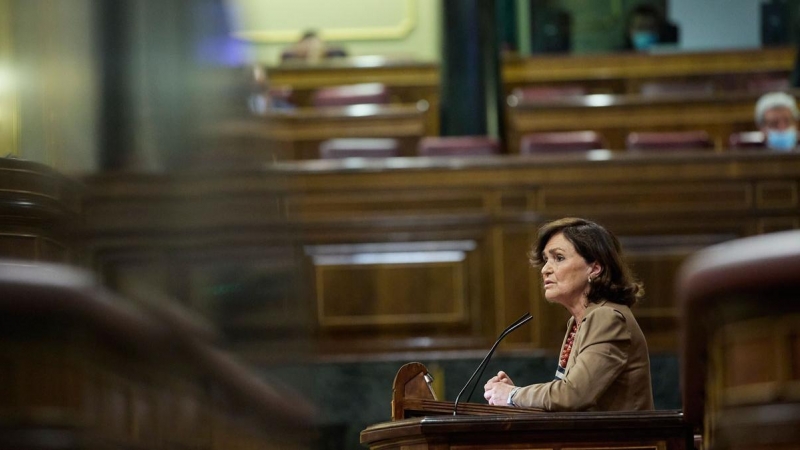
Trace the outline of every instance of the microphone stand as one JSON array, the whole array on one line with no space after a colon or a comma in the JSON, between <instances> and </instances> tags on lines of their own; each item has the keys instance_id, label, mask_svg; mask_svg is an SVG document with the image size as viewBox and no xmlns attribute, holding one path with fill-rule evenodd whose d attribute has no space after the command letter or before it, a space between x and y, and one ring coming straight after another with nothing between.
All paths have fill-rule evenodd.
<instances>
[{"instance_id":1,"label":"microphone stand","mask_svg":"<svg viewBox=\"0 0 800 450\"><path fill-rule=\"evenodd\" d=\"M481 362L460 392L456 398L454 405L453 415L457 415L457 410L460 398L463 393L476 376L476 374L479 381L483 373L486 367L488 362L499 343L510 333L533 318L530 313L526 313L503 331L488 353ZM469 401L478 383L476 380L467 398L467 402Z\"/></svg>"}]
</instances>

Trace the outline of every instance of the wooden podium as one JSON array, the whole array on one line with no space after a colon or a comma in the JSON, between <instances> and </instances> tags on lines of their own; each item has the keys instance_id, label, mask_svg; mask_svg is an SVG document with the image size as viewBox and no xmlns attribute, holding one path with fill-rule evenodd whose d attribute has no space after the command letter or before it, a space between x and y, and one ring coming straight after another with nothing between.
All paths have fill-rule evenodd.
<instances>
[{"instance_id":1,"label":"wooden podium","mask_svg":"<svg viewBox=\"0 0 800 450\"><path fill-rule=\"evenodd\" d=\"M583 412L555 413L534 409L493 406L471 403L459 404L459 415L453 415L453 402L437 400L429 384L430 378L423 364L410 362L399 370L393 386L392 421L370 426L361 433L361 443L371 449L497 449L501 448L572 449L682 450L693 448L692 428L685 422L680 411Z\"/></svg>"}]
</instances>

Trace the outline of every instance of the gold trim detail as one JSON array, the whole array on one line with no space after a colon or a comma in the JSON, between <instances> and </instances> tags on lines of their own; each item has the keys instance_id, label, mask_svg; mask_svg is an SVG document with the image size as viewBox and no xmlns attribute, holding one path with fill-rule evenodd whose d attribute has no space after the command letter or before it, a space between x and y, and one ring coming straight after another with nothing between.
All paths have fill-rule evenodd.
<instances>
[{"instance_id":1,"label":"gold trim detail","mask_svg":"<svg viewBox=\"0 0 800 450\"><path fill-rule=\"evenodd\" d=\"M319 30L320 36L327 41L355 41L378 40L398 40L406 38L417 25L418 9L417 0L405 0L405 14L401 21L395 25L383 27L335 28L323 28ZM245 30L232 33L234 38L258 44L286 44L298 41L302 36L304 30L276 30L272 31L264 30Z\"/></svg>"}]
</instances>

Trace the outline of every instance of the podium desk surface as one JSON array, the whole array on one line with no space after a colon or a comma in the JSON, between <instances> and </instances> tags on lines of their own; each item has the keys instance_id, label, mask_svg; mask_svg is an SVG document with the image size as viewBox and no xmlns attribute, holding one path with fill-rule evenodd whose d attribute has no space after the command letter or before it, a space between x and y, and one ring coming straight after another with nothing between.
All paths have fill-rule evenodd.
<instances>
[{"instance_id":1,"label":"podium desk surface","mask_svg":"<svg viewBox=\"0 0 800 450\"><path fill-rule=\"evenodd\" d=\"M684 420L681 411L666 410L662 411L591 412L567 412L520 414L426 416L381 423L370 426L361 433L361 443L370 448L389 448L407 444L412 441L439 445L435 448L447 448L468 443L475 448L490 448L497 445L516 444L548 444L554 448L561 448L562 444L569 445L603 444L605 448L640 448L681 449L692 448L692 430Z\"/></svg>"}]
</instances>

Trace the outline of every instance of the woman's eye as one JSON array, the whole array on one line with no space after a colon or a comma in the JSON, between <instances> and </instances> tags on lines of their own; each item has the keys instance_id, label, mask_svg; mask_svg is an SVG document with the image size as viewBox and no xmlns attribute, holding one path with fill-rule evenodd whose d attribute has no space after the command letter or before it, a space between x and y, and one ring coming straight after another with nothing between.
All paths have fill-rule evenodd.
<instances>
[{"instance_id":1,"label":"woman's eye","mask_svg":"<svg viewBox=\"0 0 800 450\"><path fill-rule=\"evenodd\" d=\"M556 258L557 261L563 261L565 259L564 256L561 255L557 255Z\"/></svg>"}]
</instances>

